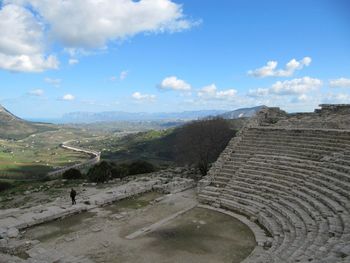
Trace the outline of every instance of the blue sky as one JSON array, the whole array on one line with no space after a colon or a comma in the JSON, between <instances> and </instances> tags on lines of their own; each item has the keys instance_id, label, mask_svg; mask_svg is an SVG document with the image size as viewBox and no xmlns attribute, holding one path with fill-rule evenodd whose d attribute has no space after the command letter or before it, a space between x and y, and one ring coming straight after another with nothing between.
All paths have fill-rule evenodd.
<instances>
[{"instance_id":1,"label":"blue sky","mask_svg":"<svg viewBox=\"0 0 350 263\"><path fill-rule=\"evenodd\" d=\"M73 0L68 4L61 0L49 3L43 0L1 0L0 27L2 34L0 41L0 103L19 116L29 118L54 118L71 111L144 111L149 112L212 109L232 109L259 105L278 106L288 111L311 111L321 103L350 103L350 2L346 0L219 0L143 0L139 1L123 0Z\"/></svg>"}]
</instances>

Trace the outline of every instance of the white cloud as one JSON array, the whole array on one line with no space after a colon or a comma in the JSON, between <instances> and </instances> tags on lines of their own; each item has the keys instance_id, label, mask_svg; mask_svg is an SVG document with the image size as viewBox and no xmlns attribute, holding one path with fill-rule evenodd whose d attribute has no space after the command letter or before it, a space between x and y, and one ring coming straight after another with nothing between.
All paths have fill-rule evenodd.
<instances>
[{"instance_id":1,"label":"white cloud","mask_svg":"<svg viewBox=\"0 0 350 263\"><path fill-rule=\"evenodd\" d=\"M300 94L302 95L299 95L297 99L299 100L297 101L302 101L303 102L308 101L309 97L305 94Z\"/></svg>"},{"instance_id":2,"label":"white cloud","mask_svg":"<svg viewBox=\"0 0 350 263\"><path fill-rule=\"evenodd\" d=\"M333 93L329 93L325 95L322 101L322 103L345 104L349 104L350 102L350 96L349 94L339 93L335 94Z\"/></svg>"},{"instance_id":3,"label":"white cloud","mask_svg":"<svg viewBox=\"0 0 350 263\"><path fill-rule=\"evenodd\" d=\"M42 23L29 11L23 7L11 4L3 6L0 10L0 26L1 30L0 47L0 68L11 71L26 72L41 72L48 69L57 69L59 65L57 58L53 55L45 55L44 38L44 29Z\"/></svg>"},{"instance_id":4,"label":"white cloud","mask_svg":"<svg viewBox=\"0 0 350 263\"><path fill-rule=\"evenodd\" d=\"M200 91L196 94L200 97L204 97L206 96L210 97L214 97L216 93L217 89L216 85L215 84L211 84L211 85L206 86L199 90Z\"/></svg>"},{"instance_id":5,"label":"white cloud","mask_svg":"<svg viewBox=\"0 0 350 263\"><path fill-rule=\"evenodd\" d=\"M175 76L169 76L171 77L167 77L164 79L163 80L159 86L161 89L166 90L187 91L190 91L191 89L191 85L187 83L183 80L179 79Z\"/></svg>"},{"instance_id":6,"label":"white cloud","mask_svg":"<svg viewBox=\"0 0 350 263\"><path fill-rule=\"evenodd\" d=\"M300 70L304 68L304 66L309 66L311 63L312 59L309 57L304 57L303 59L298 61L295 59L290 60L287 64L286 63L285 69L277 69L278 63L277 61L268 61L266 65L260 68L253 70L248 71L248 75L256 77L287 77L291 76L296 72L294 71Z\"/></svg>"},{"instance_id":7,"label":"white cloud","mask_svg":"<svg viewBox=\"0 0 350 263\"><path fill-rule=\"evenodd\" d=\"M216 94L216 99L230 99L236 96L237 92L237 91L233 89L228 89L230 90L218 91Z\"/></svg>"},{"instance_id":8,"label":"white cloud","mask_svg":"<svg viewBox=\"0 0 350 263\"><path fill-rule=\"evenodd\" d=\"M106 46L108 42L128 37L145 32L176 32L191 28L196 23L186 19L183 14L182 5L174 3L170 0L142 0L138 1L128 0L101 0L95 1L77 0L73 1L57 0L53 1L41 0L25 0L21 2L28 2L43 18L48 23L51 36L61 42L65 47L78 48L102 48Z\"/></svg>"},{"instance_id":9,"label":"white cloud","mask_svg":"<svg viewBox=\"0 0 350 263\"><path fill-rule=\"evenodd\" d=\"M126 77L127 77L129 72L125 70L121 72L119 76L119 79L122 80L126 79Z\"/></svg>"},{"instance_id":10,"label":"white cloud","mask_svg":"<svg viewBox=\"0 0 350 263\"><path fill-rule=\"evenodd\" d=\"M250 97L262 97L270 95L277 95L281 96L288 95L305 95L305 94L318 89L322 87L323 83L320 79L307 77L293 79L292 80L280 81L275 82L270 88L260 88L253 90L249 90L247 95Z\"/></svg>"},{"instance_id":11,"label":"white cloud","mask_svg":"<svg viewBox=\"0 0 350 263\"><path fill-rule=\"evenodd\" d=\"M115 76L115 75L110 77L109 80L114 82L115 81L118 79L121 81L125 80L127 77L129 73L128 71L124 70L125 71L121 71L119 75L119 77Z\"/></svg>"},{"instance_id":12,"label":"white cloud","mask_svg":"<svg viewBox=\"0 0 350 263\"><path fill-rule=\"evenodd\" d=\"M40 89L35 89L28 92L28 94L32 96L37 96L39 97L44 95L44 90Z\"/></svg>"},{"instance_id":13,"label":"white cloud","mask_svg":"<svg viewBox=\"0 0 350 263\"><path fill-rule=\"evenodd\" d=\"M0 53L0 68L3 69L15 72L41 72L50 69L58 69L59 63L55 56L51 56L45 57L41 54L27 55L17 55L13 56Z\"/></svg>"},{"instance_id":14,"label":"white cloud","mask_svg":"<svg viewBox=\"0 0 350 263\"><path fill-rule=\"evenodd\" d=\"M197 94L199 98L208 99L227 100L229 100L236 97L237 91L238 90L232 89L224 90L222 91L218 91L216 85L214 84L210 84L212 85L209 85L200 89Z\"/></svg>"},{"instance_id":15,"label":"white cloud","mask_svg":"<svg viewBox=\"0 0 350 263\"><path fill-rule=\"evenodd\" d=\"M269 93L269 89L265 88L260 88L253 90L254 89L249 90L248 95L250 97L258 97L267 96Z\"/></svg>"},{"instance_id":16,"label":"white cloud","mask_svg":"<svg viewBox=\"0 0 350 263\"><path fill-rule=\"evenodd\" d=\"M74 96L71 94L66 94L60 99L66 101L71 101L75 100L75 96Z\"/></svg>"},{"instance_id":17,"label":"white cloud","mask_svg":"<svg viewBox=\"0 0 350 263\"><path fill-rule=\"evenodd\" d=\"M61 79L54 78L50 78L48 77L44 79L45 82L56 87L59 87L62 81Z\"/></svg>"},{"instance_id":18,"label":"white cloud","mask_svg":"<svg viewBox=\"0 0 350 263\"><path fill-rule=\"evenodd\" d=\"M270 93L281 95L303 94L316 89L320 88L322 85L322 81L318 79L314 78L306 77L295 79L283 81L279 81L272 85L272 86L269 90Z\"/></svg>"},{"instance_id":19,"label":"white cloud","mask_svg":"<svg viewBox=\"0 0 350 263\"><path fill-rule=\"evenodd\" d=\"M350 79L344 78L340 78L338 79L334 79L329 81L329 86L333 88L350 88Z\"/></svg>"},{"instance_id":20,"label":"white cloud","mask_svg":"<svg viewBox=\"0 0 350 263\"><path fill-rule=\"evenodd\" d=\"M130 96L135 100L141 102L151 102L155 101L156 97L155 95L147 94L143 94L139 92L135 92Z\"/></svg>"},{"instance_id":21,"label":"white cloud","mask_svg":"<svg viewBox=\"0 0 350 263\"><path fill-rule=\"evenodd\" d=\"M44 0L3 0L0 11L0 26L1 30L0 47L0 68L11 71L34 72L40 72L50 69L56 69L60 66L56 56L47 53L49 38L51 43L59 42L66 50L70 50L72 54L84 54L92 49L105 49L110 42L127 38L142 33L176 32L188 29L198 24L198 22L188 20L183 13L182 5L174 3L170 0L96 0L92 1L80 0L69 1L63 0L50 1ZM79 63L79 59L72 58L67 61L71 65Z\"/></svg>"},{"instance_id":22,"label":"white cloud","mask_svg":"<svg viewBox=\"0 0 350 263\"><path fill-rule=\"evenodd\" d=\"M68 61L69 65L74 65L79 63L79 60L78 59L70 58Z\"/></svg>"}]
</instances>

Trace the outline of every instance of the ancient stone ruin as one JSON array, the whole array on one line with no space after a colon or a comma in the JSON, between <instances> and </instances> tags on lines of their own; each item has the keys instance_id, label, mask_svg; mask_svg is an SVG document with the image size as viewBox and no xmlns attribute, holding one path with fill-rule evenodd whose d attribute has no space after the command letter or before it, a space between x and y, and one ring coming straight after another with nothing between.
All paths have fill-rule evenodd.
<instances>
[{"instance_id":1,"label":"ancient stone ruin","mask_svg":"<svg viewBox=\"0 0 350 263\"><path fill-rule=\"evenodd\" d=\"M195 187L195 181L189 178L196 172L194 169L187 169L179 167L134 177L131 176L124 181L117 181L116 185L106 186L100 189L96 189L96 184L92 183L82 183L83 190L76 205L71 205L66 198L58 198L52 202L23 209L19 208L5 209L0 211L0 263L92 263L93 261L83 255L78 257L65 253L65 251L59 251L53 248L48 249L41 246L39 240L30 240L23 238L23 234L29 228L52 221L61 219L103 207L119 201L149 192L155 191L164 194L172 194L184 191ZM116 220L123 216L119 214L115 214ZM92 232L102 230L92 228ZM66 237L68 243L70 237Z\"/></svg>"},{"instance_id":2,"label":"ancient stone ruin","mask_svg":"<svg viewBox=\"0 0 350 263\"><path fill-rule=\"evenodd\" d=\"M135 231L125 233L125 239L135 241L140 236L151 232L161 225L196 207L217 211L233 217L242 222L255 237L252 242L252 253L242 262L247 263L286 263L297 262L332 263L350 262L350 105L323 105L312 113L288 114L278 108L264 108L246 123L237 136L233 138L203 179L198 184L198 204L192 189L192 195L184 194L181 209L174 214ZM189 175L194 172L181 168L170 171L161 171L150 175L131 178L124 182L102 189L91 187L82 195L77 205L72 206L65 200L57 200L47 204L25 209L14 209L2 210L0 214L0 262L31 263L58 262L94 262L89 257L66 254L54 247L41 247L39 241L24 239L23 234L28 228L46 222L86 211L93 211L111 203L149 191L156 191L160 193L177 193L194 187L195 183ZM125 215L119 213L108 216L108 221L118 220ZM169 204L175 205L171 196L158 198L156 203L165 198L170 198ZM92 226L92 232L98 233L103 228ZM65 236L63 242L73 242L73 237ZM20 257L21 252L26 252L27 258ZM112 229L107 226L107 236Z\"/></svg>"},{"instance_id":3,"label":"ancient stone ruin","mask_svg":"<svg viewBox=\"0 0 350 263\"><path fill-rule=\"evenodd\" d=\"M261 236L259 244L253 252L244 262L248 263L257 262L265 263L272 262L317 262L321 263L350 262L350 105L319 105L322 107L313 113L287 114L278 108L265 108L256 115L229 144L213 166L206 177L199 184L199 202L218 208L235 212L245 216L265 230L266 236Z\"/></svg>"}]
</instances>

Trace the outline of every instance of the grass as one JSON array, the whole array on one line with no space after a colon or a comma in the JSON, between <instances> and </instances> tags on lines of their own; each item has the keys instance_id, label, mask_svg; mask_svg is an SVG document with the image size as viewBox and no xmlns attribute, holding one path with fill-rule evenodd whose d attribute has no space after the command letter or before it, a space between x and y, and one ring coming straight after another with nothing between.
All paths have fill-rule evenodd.
<instances>
[{"instance_id":1,"label":"grass","mask_svg":"<svg viewBox=\"0 0 350 263\"><path fill-rule=\"evenodd\" d=\"M35 123L24 121L20 119L14 118L6 113L0 109L0 138L4 139L8 139L17 140L25 138L33 134L49 131L53 131L57 129L56 125L40 123Z\"/></svg>"},{"instance_id":2,"label":"grass","mask_svg":"<svg viewBox=\"0 0 350 263\"><path fill-rule=\"evenodd\" d=\"M144 160L159 166L174 164L175 160L174 146L176 137L176 129L169 129L167 130L153 130L145 132L134 133L123 136L117 134L113 134L100 138L88 140L82 140L78 143L76 145L83 148L98 150L102 152L102 159L118 162L128 162L136 160Z\"/></svg>"},{"instance_id":3,"label":"grass","mask_svg":"<svg viewBox=\"0 0 350 263\"><path fill-rule=\"evenodd\" d=\"M144 194L130 198L125 199L118 201L117 201L113 204L109 206L106 206L105 209L114 213L116 213L130 209L139 209L147 206L158 197L162 196L162 194L155 192L149 192Z\"/></svg>"},{"instance_id":4,"label":"grass","mask_svg":"<svg viewBox=\"0 0 350 263\"><path fill-rule=\"evenodd\" d=\"M95 149L102 152L102 158L108 160L118 162L127 162L139 159L147 161L159 166L166 166L176 164L176 139L179 132L179 128L171 128L166 130L153 130L130 134L126 136L120 136L118 133L106 135L106 136L88 140L81 140L77 145L84 148ZM238 119L236 120L229 120L229 124L233 130L239 130L247 119Z\"/></svg>"},{"instance_id":5,"label":"grass","mask_svg":"<svg viewBox=\"0 0 350 263\"><path fill-rule=\"evenodd\" d=\"M90 158L89 154L80 153L63 149L59 147L59 144L68 140L87 137L91 137L91 134L79 130L67 128L64 128L53 131L49 131L32 135L26 138L19 140L0 140L0 178L13 178L17 179L40 178L48 172L69 165L82 162Z\"/></svg>"}]
</instances>

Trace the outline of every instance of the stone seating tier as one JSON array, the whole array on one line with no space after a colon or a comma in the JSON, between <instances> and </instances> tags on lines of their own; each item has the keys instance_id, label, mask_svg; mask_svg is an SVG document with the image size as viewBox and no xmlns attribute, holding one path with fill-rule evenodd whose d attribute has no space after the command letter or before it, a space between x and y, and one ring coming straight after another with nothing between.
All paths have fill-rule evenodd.
<instances>
[{"instance_id":1,"label":"stone seating tier","mask_svg":"<svg viewBox=\"0 0 350 263\"><path fill-rule=\"evenodd\" d=\"M234 143L230 143L226 149L224 157L212 176L211 184L199 191L199 201L240 213L257 222L271 235L271 245L258 255L254 253L244 263L263 262L316 262L321 263L350 262L350 236L350 130L318 129L285 129L273 127L255 127L246 129Z\"/></svg>"}]
</instances>

